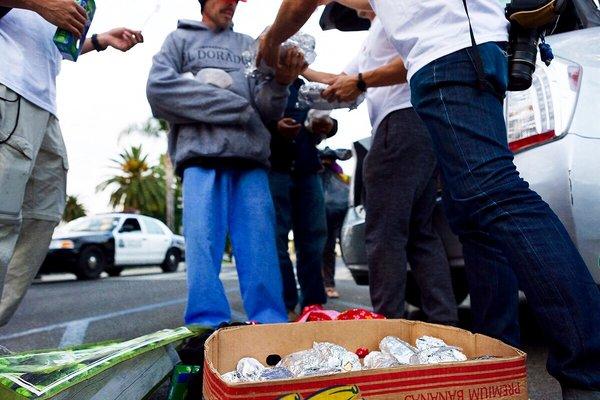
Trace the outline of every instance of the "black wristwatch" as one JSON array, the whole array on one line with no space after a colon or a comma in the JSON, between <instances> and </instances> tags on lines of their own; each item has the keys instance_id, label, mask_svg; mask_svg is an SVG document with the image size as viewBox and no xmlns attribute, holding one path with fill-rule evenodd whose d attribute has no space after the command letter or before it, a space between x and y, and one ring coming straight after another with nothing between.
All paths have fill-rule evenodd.
<instances>
[{"instance_id":1,"label":"black wristwatch","mask_svg":"<svg viewBox=\"0 0 600 400\"><path fill-rule=\"evenodd\" d=\"M358 81L356 85L358 89L362 92L366 92L367 90L367 85L363 78L363 77L362 73L359 73L358 76Z\"/></svg>"},{"instance_id":2,"label":"black wristwatch","mask_svg":"<svg viewBox=\"0 0 600 400\"><path fill-rule=\"evenodd\" d=\"M94 48L97 52L100 52L106 50L106 48L102 48L98 40L98 36L97 34L93 34L91 37L91 41Z\"/></svg>"}]
</instances>

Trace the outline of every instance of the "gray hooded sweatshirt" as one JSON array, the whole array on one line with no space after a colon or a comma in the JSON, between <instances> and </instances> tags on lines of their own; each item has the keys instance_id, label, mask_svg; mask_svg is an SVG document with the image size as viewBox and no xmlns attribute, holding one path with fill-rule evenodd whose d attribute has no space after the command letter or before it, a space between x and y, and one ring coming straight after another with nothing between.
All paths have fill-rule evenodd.
<instances>
[{"instance_id":1,"label":"gray hooded sweatshirt","mask_svg":"<svg viewBox=\"0 0 600 400\"><path fill-rule=\"evenodd\" d=\"M184 20L179 22L178 29L168 36L161 50L154 58L147 86L147 97L155 117L166 120L171 126L169 137L169 153L178 174L182 175L186 166L196 164L207 164L215 167L238 163L269 167L270 145L270 133L262 123L282 118L289 93L288 89L273 80L268 81L245 77L242 55L254 42L252 38L229 29L213 32L201 22ZM204 68L216 68L226 71L232 78L234 83L229 89L224 89L192 79L183 75L190 72L195 75Z\"/></svg>"}]
</instances>

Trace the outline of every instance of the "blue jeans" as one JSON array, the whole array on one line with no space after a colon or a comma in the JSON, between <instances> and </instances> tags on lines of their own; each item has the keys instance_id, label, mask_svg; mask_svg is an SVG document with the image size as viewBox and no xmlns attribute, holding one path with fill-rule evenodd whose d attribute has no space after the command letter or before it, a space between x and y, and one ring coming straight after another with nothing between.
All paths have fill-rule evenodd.
<instances>
[{"instance_id":1,"label":"blue jeans","mask_svg":"<svg viewBox=\"0 0 600 400\"><path fill-rule=\"evenodd\" d=\"M520 284L550 346L548 370L563 386L591 390L600 390L600 292L563 225L550 208L519 175L513 162L513 155L508 147L502 103L492 91L479 90L470 50L464 49L436 60L417 72L411 80L412 103L430 132L444 177L448 215L453 229L460 237L465 249L464 254L472 292L471 297L477 330L500 338L512 343L518 342L517 307L517 291ZM487 80L500 92L505 92L507 83L507 58L496 42L479 45Z\"/></svg>"},{"instance_id":2,"label":"blue jeans","mask_svg":"<svg viewBox=\"0 0 600 400\"><path fill-rule=\"evenodd\" d=\"M243 170L223 168L215 169L195 166L185 169L183 185L184 199L183 219L186 242L186 255L188 279L188 301L185 319L186 324L194 324L212 327L231 321L231 311L222 283L219 278L226 237L229 232L233 247L243 303L249 320L265 323L278 323L287 322L287 314L283 303L281 277L277 260L274 226L275 215L269 191L267 172L262 169Z\"/></svg>"},{"instance_id":3,"label":"blue jeans","mask_svg":"<svg viewBox=\"0 0 600 400\"><path fill-rule=\"evenodd\" d=\"M325 304L327 300L324 288L322 272L322 260L327 234L327 226L323 192L321 179L317 174L297 175L272 171L269 176L271 192L275 206L276 214L277 247L280 267L283 280L284 296L285 305L288 310L295 310L299 301L294 268L288 253L288 237L290 230L293 230L297 261L296 269L301 291L300 303L301 307L314 304Z\"/></svg>"}]
</instances>

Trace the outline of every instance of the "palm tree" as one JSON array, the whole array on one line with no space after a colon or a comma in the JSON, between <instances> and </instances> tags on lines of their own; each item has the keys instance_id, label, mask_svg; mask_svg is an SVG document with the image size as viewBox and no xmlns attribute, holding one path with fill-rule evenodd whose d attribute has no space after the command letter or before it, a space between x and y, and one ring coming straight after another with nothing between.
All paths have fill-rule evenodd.
<instances>
[{"instance_id":1,"label":"palm tree","mask_svg":"<svg viewBox=\"0 0 600 400\"><path fill-rule=\"evenodd\" d=\"M63 221L68 222L78 218L86 216L86 211L83 205L79 201L78 196L68 196L67 199L65 209L63 215Z\"/></svg>"},{"instance_id":2,"label":"palm tree","mask_svg":"<svg viewBox=\"0 0 600 400\"><path fill-rule=\"evenodd\" d=\"M179 183L176 179L173 166L168 154L161 155L161 163L164 169L166 213L165 218L167 226L172 230L176 232L178 226L176 213L177 211L176 204L176 193ZM150 118L144 122L132 125L120 133L120 137L127 136L134 134L140 135L146 137L157 138L166 137L169 131L169 127L166 121L154 118Z\"/></svg>"},{"instance_id":3,"label":"palm tree","mask_svg":"<svg viewBox=\"0 0 600 400\"><path fill-rule=\"evenodd\" d=\"M115 188L110 197L110 203L112 207L126 211L138 211L144 214L156 217L164 216L165 202L165 190L164 183L156 167L151 168L147 161L148 155L144 154L141 145L123 151L117 159L111 160L118 173L97 186L97 191L102 191L111 187Z\"/></svg>"}]
</instances>

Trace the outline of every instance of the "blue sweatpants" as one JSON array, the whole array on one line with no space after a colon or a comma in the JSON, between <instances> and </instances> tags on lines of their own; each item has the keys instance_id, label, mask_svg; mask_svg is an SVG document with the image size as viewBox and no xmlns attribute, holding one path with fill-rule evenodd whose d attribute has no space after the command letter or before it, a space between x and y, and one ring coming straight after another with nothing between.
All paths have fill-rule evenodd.
<instances>
[{"instance_id":1,"label":"blue sweatpants","mask_svg":"<svg viewBox=\"0 0 600 400\"><path fill-rule=\"evenodd\" d=\"M187 325L195 324L212 327L231 321L231 312L223 285L219 278L226 237L228 232L233 246L244 308L249 319L262 323L287 323L287 314L283 300L282 281L278 261L274 228L275 214L270 192L267 172L262 169L205 168L194 166L185 169L183 185L184 201L183 219L186 242L186 253L188 280L188 301L185 319Z\"/></svg>"}]
</instances>

